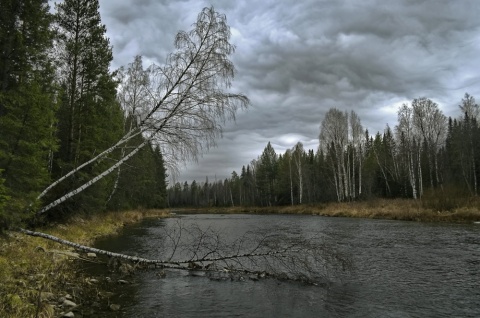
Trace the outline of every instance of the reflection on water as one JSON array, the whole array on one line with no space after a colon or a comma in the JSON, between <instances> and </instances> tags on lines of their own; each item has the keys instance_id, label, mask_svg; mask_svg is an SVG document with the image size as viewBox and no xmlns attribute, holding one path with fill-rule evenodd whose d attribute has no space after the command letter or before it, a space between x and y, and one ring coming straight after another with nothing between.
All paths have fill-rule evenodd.
<instances>
[{"instance_id":1,"label":"reflection on water","mask_svg":"<svg viewBox=\"0 0 480 318\"><path fill-rule=\"evenodd\" d=\"M160 278L155 270L137 272L134 284L120 290L124 317L223 317L227 316L256 317L480 317L480 226L415 223L409 222L339 218L325 218L316 216L264 215L181 215L182 222L194 223L201 227L211 227L231 237L239 236L253 228L277 229L290 229L306 235L321 234L335 248L349 255L353 262L354 268L348 275L329 277L325 283L315 286L269 279L257 281L233 281L227 280L213 281L202 275L169 270L166 278ZM106 239L98 243L97 247L123 253L151 258L162 258L160 237L163 228L175 225L175 219L151 219L126 229L119 237Z\"/></svg>"}]
</instances>

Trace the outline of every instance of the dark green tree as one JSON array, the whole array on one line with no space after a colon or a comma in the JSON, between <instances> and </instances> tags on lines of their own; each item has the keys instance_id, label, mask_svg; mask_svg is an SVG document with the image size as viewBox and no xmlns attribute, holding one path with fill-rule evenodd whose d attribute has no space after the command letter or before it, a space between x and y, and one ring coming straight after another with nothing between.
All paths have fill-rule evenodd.
<instances>
[{"instance_id":1,"label":"dark green tree","mask_svg":"<svg viewBox=\"0 0 480 318\"><path fill-rule=\"evenodd\" d=\"M247 165L247 167L243 166L242 167L240 178L242 193L241 205L247 205L245 206L253 205L253 204L255 200L254 198L255 188L254 184L255 184L253 176L250 167L250 165Z\"/></svg>"},{"instance_id":2,"label":"dark green tree","mask_svg":"<svg viewBox=\"0 0 480 318\"><path fill-rule=\"evenodd\" d=\"M59 131L60 149L55 155L54 176L58 178L90 159L93 155L106 149L123 135L123 114L116 98L116 82L113 74L108 70L112 59L112 51L108 39L105 35L107 28L101 23L98 0L66 0L57 5L56 23L58 28L58 63L61 67L61 103L59 113ZM93 187L84 191L75 198L62 206L64 212L81 210L92 212L104 207L109 197L114 181L114 177L103 179ZM82 170L60 186L52 193L53 197L66 193L101 172L109 165L108 161L119 157L119 153L113 153L110 158Z\"/></svg>"},{"instance_id":3,"label":"dark green tree","mask_svg":"<svg viewBox=\"0 0 480 318\"><path fill-rule=\"evenodd\" d=\"M289 148L284 155L279 154L277 162L277 180L276 193L279 206L280 205L286 205L288 204L293 205L295 201L294 196L296 197L297 191L297 186L293 190L294 185L293 174L292 152Z\"/></svg>"},{"instance_id":4,"label":"dark green tree","mask_svg":"<svg viewBox=\"0 0 480 318\"><path fill-rule=\"evenodd\" d=\"M108 209L115 210L120 210L136 208L162 208L166 206L166 175L163 160L159 151L158 147L153 147L150 145L141 150L137 155L129 159L124 166L119 178L117 187L107 205Z\"/></svg>"},{"instance_id":5,"label":"dark green tree","mask_svg":"<svg viewBox=\"0 0 480 318\"><path fill-rule=\"evenodd\" d=\"M151 207L158 208L163 208L167 206L167 186L168 184L167 179L168 175L166 171L164 159L159 146L155 146L153 153L154 163L155 163L154 170L154 193L152 194L153 198L153 206ZM192 182L192 187L194 186ZM193 187L192 191L193 192Z\"/></svg>"},{"instance_id":6,"label":"dark green tree","mask_svg":"<svg viewBox=\"0 0 480 318\"><path fill-rule=\"evenodd\" d=\"M276 192L275 188L277 180L277 176L278 164L277 162L278 158L276 153L270 142L268 143L259 159L258 164L256 171L256 183L260 196L261 204L271 206L276 204Z\"/></svg>"},{"instance_id":7,"label":"dark green tree","mask_svg":"<svg viewBox=\"0 0 480 318\"><path fill-rule=\"evenodd\" d=\"M2 172L0 169L0 228L3 228L8 227L8 224L4 223L8 219L5 213L4 207L10 198L7 194L7 189L4 185L5 180L1 176Z\"/></svg>"},{"instance_id":8,"label":"dark green tree","mask_svg":"<svg viewBox=\"0 0 480 318\"><path fill-rule=\"evenodd\" d=\"M56 95L54 81L54 71L49 54L52 46L53 34L50 27L52 19L47 1L37 0L0 0L0 168L3 172L5 191L12 198L4 208L1 218L2 227L13 225L32 216L36 203L36 198L41 190L50 180L50 165L52 153L56 146L55 131Z\"/></svg>"}]
</instances>

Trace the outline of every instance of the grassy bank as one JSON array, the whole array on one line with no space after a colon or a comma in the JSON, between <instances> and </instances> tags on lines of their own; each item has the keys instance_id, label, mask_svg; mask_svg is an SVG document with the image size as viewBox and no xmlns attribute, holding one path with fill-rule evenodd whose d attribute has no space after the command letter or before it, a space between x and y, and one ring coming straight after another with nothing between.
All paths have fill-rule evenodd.
<instances>
[{"instance_id":1,"label":"grassy bank","mask_svg":"<svg viewBox=\"0 0 480 318\"><path fill-rule=\"evenodd\" d=\"M69 298L77 304L87 303L86 296L101 295L98 285L93 284L91 279L83 276L82 272L77 270L78 264L77 258L87 259L87 255L75 254L72 249L44 239L12 232L0 238L0 317L57 317L68 309L61 305L63 298ZM468 223L480 221L480 203L473 201L463 207L441 212L434 208L426 206L425 202L410 200L375 200L373 201L275 207L240 207L175 210L179 212L200 213L223 213L298 214L316 215L336 217L376 218L415 221L442 222L459 222ZM169 215L167 210L151 211L132 211L101 214L90 218L76 218L65 224L58 224L38 230L59 237L85 245L92 245L97 238L115 233L127 224L136 222L146 217L157 217Z\"/></svg>"},{"instance_id":2,"label":"grassy bank","mask_svg":"<svg viewBox=\"0 0 480 318\"><path fill-rule=\"evenodd\" d=\"M95 285L77 271L77 258L87 259L86 255L76 254L72 249L44 239L11 232L0 238L0 317L58 317L61 312L66 312L70 310L61 304L64 299L68 299L80 305L87 295L97 292ZM65 224L59 224L37 230L85 245L91 245L96 238L113 234L127 224L135 222L145 217L153 216L157 217L167 215L167 211L135 211L108 213L89 218L76 218Z\"/></svg>"},{"instance_id":3,"label":"grassy bank","mask_svg":"<svg viewBox=\"0 0 480 318\"><path fill-rule=\"evenodd\" d=\"M416 200L396 199L392 200L382 199L368 201L337 203L271 207L237 207L219 208L189 209L178 209L177 212L200 213L224 213L222 214L235 213L284 214L301 214L316 215L334 217L345 217L400 220L411 221L436 222L449 222L468 223L480 221L480 202L473 201L463 207L458 208L454 208L448 211L440 211L433 207L426 206L424 201Z\"/></svg>"}]
</instances>

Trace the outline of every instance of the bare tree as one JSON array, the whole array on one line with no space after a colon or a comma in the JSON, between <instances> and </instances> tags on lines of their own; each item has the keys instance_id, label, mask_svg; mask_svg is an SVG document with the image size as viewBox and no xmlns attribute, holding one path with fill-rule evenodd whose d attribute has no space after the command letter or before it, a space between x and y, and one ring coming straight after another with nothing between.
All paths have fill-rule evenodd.
<instances>
[{"instance_id":1,"label":"bare tree","mask_svg":"<svg viewBox=\"0 0 480 318\"><path fill-rule=\"evenodd\" d=\"M347 198L348 190L348 181L345 164L346 160L345 156L348 142L348 114L342 112L335 108L331 108L326 114L321 124L319 137L320 145L330 159L338 201L342 201Z\"/></svg>"},{"instance_id":2,"label":"bare tree","mask_svg":"<svg viewBox=\"0 0 480 318\"><path fill-rule=\"evenodd\" d=\"M124 132L128 134L143 120L146 113L148 113L148 109L154 102L150 93L150 84L149 71L143 69L142 58L141 56L136 56L133 62L129 64L127 69L121 67L117 72L117 79L119 83L117 98L124 112L125 119L124 126ZM107 200L107 204L111 199L117 190L121 172L122 166L117 167L117 173L113 188ZM121 148L121 158L125 157L126 151L130 144L126 141Z\"/></svg>"},{"instance_id":3,"label":"bare tree","mask_svg":"<svg viewBox=\"0 0 480 318\"><path fill-rule=\"evenodd\" d=\"M232 93L230 89L234 74L234 67L229 58L236 48L230 43L230 29L226 22L226 17L218 13L212 7L203 9L198 16L197 20L190 32L178 32L175 41L176 51L169 56L165 65L152 67L151 72L151 88L149 92L153 101L145 112L140 113L137 126L125 134L118 142L68 173L51 184L37 197L40 199L57 185L82 169L104 158L115 150L139 135L144 135L144 141L128 151L125 156L91 180L41 208L38 213L44 213L73 196L79 193L115 170L150 142L159 145L165 161L173 168L180 162L191 159L195 159L202 150L215 144L215 138L221 135L222 125L226 120L234 119L237 110L248 106L249 100L245 95Z\"/></svg>"},{"instance_id":4,"label":"bare tree","mask_svg":"<svg viewBox=\"0 0 480 318\"><path fill-rule=\"evenodd\" d=\"M465 115L472 119L474 119L478 121L480 118L480 106L476 103L475 98L467 93L465 93L463 100L462 98L462 103L458 106L463 113Z\"/></svg>"},{"instance_id":5,"label":"bare tree","mask_svg":"<svg viewBox=\"0 0 480 318\"><path fill-rule=\"evenodd\" d=\"M441 182L438 169L438 153L440 149L444 144L446 137L446 126L447 121L446 117L435 102L423 97L412 101L413 115L413 123L415 128L422 137L422 141L426 146L429 165L430 182L432 188L436 185L441 185Z\"/></svg>"},{"instance_id":6,"label":"bare tree","mask_svg":"<svg viewBox=\"0 0 480 318\"><path fill-rule=\"evenodd\" d=\"M362 173L363 151L363 128L359 116L352 110L350 114L350 118L349 121L350 123L352 151L352 174L351 190L351 194L354 198L357 197L357 192L360 196L362 192ZM358 163L358 193L357 191L355 178L356 174L356 166Z\"/></svg>"},{"instance_id":7,"label":"bare tree","mask_svg":"<svg viewBox=\"0 0 480 318\"><path fill-rule=\"evenodd\" d=\"M153 99L150 75L150 69L145 70L143 67L142 56L135 56L134 61L128 64L128 68L122 67L117 71L117 78L119 85L117 92L117 98L125 113L126 119L133 119L128 122L128 126L126 130L128 132L135 126L142 122L155 103Z\"/></svg>"},{"instance_id":8,"label":"bare tree","mask_svg":"<svg viewBox=\"0 0 480 318\"><path fill-rule=\"evenodd\" d=\"M288 160L289 172L290 196L291 204L293 207L294 203L293 179L292 170L292 151L291 149L287 149L284 155L284 159L285 157L287 161Z\"/></svg>"},{"instance_id":9,"label":"bare tree","mask_svg":"<svg viewBox=\"0 0 480 318\"><path fill-rule=\"evenodd\" d=\"M415 173L414 164L417 157L416 152L421 150L417 147L415 147L415 139L413 123L413 109L408 106L407 104L403 104L398 111L398 124L395 128L396 136L399 143L401 147L401 154L405 157L403 161L407 171L409 183L412 190L412 195L414 199L417 199L417 182ZM421 164L418 161L417 164Z\"/></svg>"},{"instance_id":10,"label":"bare tree","mask_svg":"<svg viewBox=\"0 0 480 318\"><path fill-rule=\"evenodd\" d=\"M317 235L307 237L294 233L295 229L270 230L254 229L237 236L227 235L209 227L204 228L195 223L191 224L186 223L177 218L172 226L162 228L162 232L158 238L158 254L163 255L163 259L150 259L111 252L77 244L48 234L26 230L21 230L24 234L41 237L88 252L104 255L117 259L122 259L138 266L151 266L170 269L190 271L200 271L206 273L206 276L214 280L241 280L247 278L255 280L268 277L291 280L298 280L308 283L316 283L321 279L349 269L351 265L350 259L334 248L324 237Z\"/></svg>"},{"instance_id":11,"label":"bare tree","mask_svg":"<svg viewBox=\"0 0 480 318\"><path fill-rule=\"evenodd\" d=\"M302 142L298 142L293 148L291 152L291 156L293 157L295 164L299 190L299 204L302 204L303 194L303 160L304 150ZM291 191L292 189L294 187L291 187Z\"/></svg>"}]
</instances>

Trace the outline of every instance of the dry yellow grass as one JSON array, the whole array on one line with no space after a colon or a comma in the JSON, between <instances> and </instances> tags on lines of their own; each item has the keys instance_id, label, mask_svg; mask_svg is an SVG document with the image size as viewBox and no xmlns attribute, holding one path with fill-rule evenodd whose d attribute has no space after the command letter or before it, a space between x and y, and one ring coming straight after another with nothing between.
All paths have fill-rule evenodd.
<instances>
[{"instance_id":1,"label":"dry yellow grass","mask_svg":"<svg viewBox=\"0 0 480 318\"><path fill-rule=\"evenodd\" d=\"M68 248L56 243L40 238L27 236L19 233L11 232L0 238L0 317L55 317L59 315L51 303L63 296L68 292L75 298L74 291L82 288L82 281L76 270L76 266L72 259L58 254L47 252L53 250L70 250ZM141 211L112 212L98 215L90 218L74 218L65 224L59 224L38 230L43 232L85 245L91 245L96 238L115 233L126 224L136 222L145 217L153 216L158 217L169 215L167 210L150 210Z\"/></svg>"},{"instance_id":2,"label":"dry yellow grass","mask_svg":"<svg viewBox=\"0 0 480 318\"><path fill-rule=\"evenodd\" d=\"M396 199L377 199L368 201L337 203L286 206L274 207L233 207L223 208L183 209L177 211L200 213L245 213L274 214L304 214L337 217L371 218L382 219L389 219L411 221L442 222L469 222L480 221L480 205L476 200L464 207L457 208L450 211L438 211L431 208L425 207L425 202L420 200Z\"/></svg>"}]
</instances>

